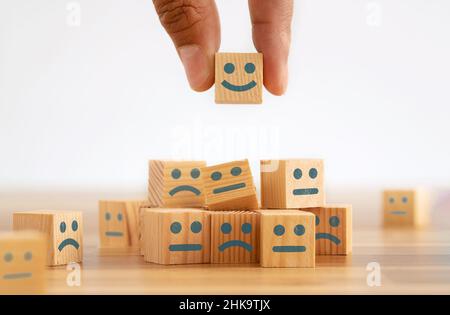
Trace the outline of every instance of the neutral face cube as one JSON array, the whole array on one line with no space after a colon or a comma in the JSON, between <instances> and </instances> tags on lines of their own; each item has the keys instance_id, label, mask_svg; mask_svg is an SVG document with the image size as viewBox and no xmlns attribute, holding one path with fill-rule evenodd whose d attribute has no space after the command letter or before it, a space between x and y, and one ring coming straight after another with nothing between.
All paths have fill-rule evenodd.
<instances>
[{"instance_id":1,"label":"neutral face cube","mask_svg":"<svg viewBox=\"0 0 450 315\"><path fill-rule=\"evenodd\" d=\"M260 231L259 222L259 214L253 211L216 211L211 213L211 263L255 263L259 261L259 235Z\"/></svg>"},{"instance_id":2,"label":"neutral face cube","mask_svg":"<svg viewBox=\"0 0 450 315\"><path fill-rule=\"evenodd\" d=\"M323 160L311 159L292 159L290 160L265 160L261 161L261 188L262 208L277 209L294 209L320 207L325 205L324 178L324 167Z\"/></svg>"},{"instance_id":3,"label":"neutral face cube","mask_svg":"<svg viewBox=\"0 0 450 315\"><path fill-rule=\"evenodd\" d=\"M210 263L210 216L208 212L204 210L194 209L158 209L154 208L144 210L144 222L143 241L144 261L162 264L185 264Z\"/></svg>"},{"instance_id":4,"label":"neutral face cube","mask_svg":"<svg viewBox=\"0 0 450 315\"><path fill-rule=\"evenodd\" d=\"M0 294L21 294L44 293L45 285L46 245L46 240L43 234L38 232L23 231L19 232L0 233Z\"/></svg>"},{"instance_id":5,"label":"neutral face cube","mask_svg":"<svg viewBox=\"0 0 450 315\"><path fill-rule=\"evenodd\" d=\"M384 226L390 226L419 227L428 225L430 220L429 210L429 197L427 191L419 189L411 189L409 190L385 190L383 193L383 208Z\"/></svg>"},{"instance_id":6,"label":"neutral face cube","mask_svg":"<svg viewBox=\"0 0 450 315\"><path fill-rule=\"evenodd\" d=\"M29 212L19 212L13 213L13 228L15 231L26 230L33 230L43 232L46 236L47 246L48 250L47 257L47 265L53 266L67 264L73 262L82 262L82 212L56 211L31 211Z\"/></svg>"},{"instance_id":7,"label":"neutral face cube","mask_svg":"<svg viewBox=\"0 0 450 315\"><path fill-rule=\"evenodd\" d=\"M308 212L296 210L285 210L279 209L277 210L258 210L261 216L260 219L261 243L260 248L261 252L260 263L262 267L315 267L315 244L314 235L315 237L314 215Z\"/></svg>"},{"instance_id":8,"label":"neutral face cube","mask_svg":"<svg viewBox=\"0 0 450 315\"><path fill-rule=\"evenodd\" d=\"M352 209L351 205L327 205L326 207L309 209L307 209L315 215L316 235L316 255L346 255L351 253L352 249Z\"/></svg>"},{"instance_id":9,"label":"neutral face cube","mask_svg":"<svg viewBox=\"0 0 450 315\"><path fill-rule=\"evenodd\" d=\"M258 104L262 103L263 67L263 55L260 53L216 53L215 58L215 99L216 103L238 104Z\"/></svg>"},{"instance_id":10,"label":"neutral face cube","mask_svg":"<svg viewBox=\"0 0 450 315\"><path fill-rule=\"evenodd\" d=\"M132 248L139 249L139 241L140 219L139 210L144 201L99 201L99 221L100 243L101 248L110 248L123 249Z\"/></svg>"},{"instance_id":11,"label":"neutral face cube","mask_svg":"<svg viewBox=\"0 0 450 315\"><path fill-rule=\"evenodd\" d=\"M241 160L203 168L203 175L205 186L206 204L209 210L249 210L258 209L258 204L256 190L253 183L253 179L249 165L247 160Z\"/></svg>"},{"instance_id":12,"label":"neutral face cube","mask_svg":"<svg viewBox=\"0 0 450 315\"><path fill-rule=\"evenodd\" d=\"M203 189L203 183L201 173L201 168L207 165L205 161L173 161L151 160L149 164L148 196L151 207L174 207L178 208L195 207L203 207L205 200Z\"/></svg>"}]
</instances>

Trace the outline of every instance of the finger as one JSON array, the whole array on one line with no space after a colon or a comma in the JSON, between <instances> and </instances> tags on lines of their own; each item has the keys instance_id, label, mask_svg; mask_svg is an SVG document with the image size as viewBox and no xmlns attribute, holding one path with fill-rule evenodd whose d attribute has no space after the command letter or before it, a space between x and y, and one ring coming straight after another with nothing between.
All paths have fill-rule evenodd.
<instances>
[{"instance_id":1,"label":"finger","mask_svg":"<svg viewBox=\"0 0 450 315\"><path fill-rule=\"evenodd\" d=\"M284 93L287 87L288 79L288 60L291 37L291 24L293 12L293 0L248 0L253 29L253 40L256 50L264 54L264 85L270 92L276 95L280 95Z\"/></svg>"},{"instance_id":2,"label":"finger","mask_svg":"<svg viewBox=\"0 0 450 315\"><path fill-rule=\"evenodd\" d=\"M176 48L185 69L186 75L192 89L199 91L203 91L208 89L214 84L214 55L218 50L220 46L220 26L218 13L214 0L153 0L154 5L160 19L161 23L171 38Z\"/></svg>"}]
</instances>

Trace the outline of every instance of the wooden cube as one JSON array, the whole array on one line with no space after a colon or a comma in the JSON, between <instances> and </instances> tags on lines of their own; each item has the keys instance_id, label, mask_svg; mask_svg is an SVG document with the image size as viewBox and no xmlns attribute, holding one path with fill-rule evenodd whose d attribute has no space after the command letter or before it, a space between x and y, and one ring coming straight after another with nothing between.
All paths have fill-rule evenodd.
<instances>
[{"instance_id":1,"label":"wooden cube","mask_svg":"<svg viewBox=\"0 0 450 315\"><path fill-rule=\"evenodd\" d=\"M145 210L144 215L144 230L143 234L144 254L144 261L162 264L189 264L210 263L210 216L208 212L204 210L194 209L166 209L150 208Z\"/></svg>"},{"instance_id":2,"label":"wooden cube","mask_svg":"<svg viewBox=\"0 0 450 315\"><path fill-rule=\"evenodd\" d=\"M255 185L254 187L252 174L247 160L241 160L203 168L202 170L205 186L206 205L209 210L250 210L259 209Z\"/></svg>"},{"instance_id":3,"label":"wooden cube","mask_svg":"<svg viewBox=\"0 0 450 315\"><path fill-rule=\"evenodd\" d=\"M0 234L0 294L30 294L43 293L45 289L45 269L47 253L46 242L45 236L42 233L30 231L21 231L19 232L9 232Z\"/></svg>"},{"instance_id":4,"label":"wooden cube","mask_svg":"<svg viewBox=\"0 0 450 315\"><path fill-rule=\"evenodd\" d=\"M211 263L255 263L259 261L259 247L260 243L259 236L260 231L259 222L259 214L253 211L215 211L211 213Z\"/></svg>"},{"instance_id":5,"label":"wooden cube","mask_svg":"<svg viewBox=\"0 0 450 315\"><path fill-rule=\"evenodd\" d=\"M314 222L315 218L314 214L305 211L277 209L279 210L257 210L260 215L260 236L261 240L260 247L261 252L260 263L262 267L315 267L315 227Z\"/></svg>"},{"instance_id":6,"label":"wooden cube","mask_svg":"<svg viewBox=\"0 0 450 315\"><path fill-rule=\"evenodd\" d=\"M324 165L323 160L313 159L293 159L289 160L261 160L261 192L262 208L271 209L292 209L321 207L325 205L324 176ZM277 166L269 169L265 165Z\"/></svg>"},{"instance_id":7,"label":"wooden cube","mask_svg":"<svg viewBox=\"0 0 450 315\"><path fill-rule=\"evenodd\" d=\"M215 58L215 99L216 103L224 104L262 104L263 71L263 55L260 53L216 53Z\"/></svg>"},{"instance_id":8,"label":"wooden cube","mask_svg":"<svg viewBox=\"0 0 450 315\"><path fill-rule=\"evenodd\" d=\"M149 170L148 191L149 205L152 207L186 208L193 207L203 207L205 200L203 189L203 182L201 174L201 168L207 165L205 161L177 161L149 160Z\"/></svg>"},{"instance_id":9,"label":"wooden cube","mask_svg":"<svg viewBox=\"0 0 450 315\"><path fill-rule=\"evenodd\" d=\"M140 217L139 210L141 206L146 201L109 201L101 200L99 203L99 223L100 245L101 249L123 249L133 253L133 249L137 253L139 249L140 237Z\"/></svg>"},{"instance_id":10,"label":"wooden cube","mask_svg":"<svg viewBox=\"0 0 450 315\"><path fill-rule=\"evenodd\" d=\"M388 227L390 226L395 227L423 227L428 225L430 221L430 212L429 195L427 191L422 189L404 189L402 190L385 190L383 193L383 211L384 225Z\"/></svg>"},{"instance_id":11,"label":"wooden cube","mask_svg":"<svg viewBox=\"0 0 450 315\"><path fill-rule=\"evenodd\" d=\"M347 255L351 253L352 249L352 205L328 205L324 207L320 208L307 209L315 215L316 235L316 255Z\"/></svg>"},{"instance_id":12,"label":"wooden cube","mask_svg":"<svg viewBox=\"0 0 450 315\"><path fill-rule=\"evenodd\" d=\"M82 247L83 234L82 213L69 211L31 211L27 212L19 212L13 213L13 228L15 231L26 230L33 230L42 232L46 235L47 247L47 265L54 266L67 264L73 262L81 262L83 255Z\"/></svg>"}]
</instances>

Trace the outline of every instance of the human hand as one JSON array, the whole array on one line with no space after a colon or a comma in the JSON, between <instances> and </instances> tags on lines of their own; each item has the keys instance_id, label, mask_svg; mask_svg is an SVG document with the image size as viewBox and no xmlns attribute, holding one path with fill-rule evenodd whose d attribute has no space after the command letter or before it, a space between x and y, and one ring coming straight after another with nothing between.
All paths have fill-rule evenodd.
<instances>
[{"instance_id":1,"label":"human hand","mask_svg":"<svg viewBox=\"0 0 450 315\"><path fill-rule=\"evenodd\" d=\"M154 5L163 26L173 41L184 67L191 88L197 91L204 91L210 88L214 83L214 56L220 46L220 23L216 5L214 0L153 0ZM264 85L269 92L276 95L282 95L286 90L288 78L288 61L291 33L291 25L293 10L293 0L248 0L252 25L253 40L256 50L264 54Z\"/></svg>"}]
</instances>

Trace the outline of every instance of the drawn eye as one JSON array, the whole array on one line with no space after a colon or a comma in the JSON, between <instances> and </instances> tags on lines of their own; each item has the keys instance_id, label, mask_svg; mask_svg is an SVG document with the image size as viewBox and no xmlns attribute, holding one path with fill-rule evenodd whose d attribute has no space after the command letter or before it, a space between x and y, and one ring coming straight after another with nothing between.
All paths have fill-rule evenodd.
<instances>
[{"instance_id":1,"label":"drawn eye","mask_svg":"<svg viewBox=\"0 0 450 315\"><path fill-rule=\"evenodd\" d=\"M181 176L181 171L178 169L173 169L171 173L172 178L177 179L179 179Z\"/></svg>"},{"instance_id":2,"label":"drawn eye","mask_svg":"<svg viewBox=\"0 0 450 315\"><path fill-rule=\"evenodd\" d=\"M296 225L294 229L294 233L299 236L303 235L305 232L305 227L303 225L299 224L300 225Z\"/></svg>"},{"instance_id":3,"label":"drawn eye","mask_svg":"<svg viewBox=\"0 0 450 315\"><path fill-rule=\"evenodd\" d=\"M235 68L234 64L232 63L226 63L224 66L224 71L228 74L230 74L234 72Z\"/></svg>"},{"instance_id":4,"label":"drawn eye","mask_svg":"<svg viewBox=\"0 0 450 315\"><path fill-rule=\"evenodd\" d=\"M252 225L249 223L244 223L243 225L242 223L241 229L244 234L248 234L251 233L252 229Z\"/></svg>"},{"instance_id":5,"label":"drawn eye","mask_svg":"<svg viewBox=\"0 0 450 315\"><path fill-rule=\"evenodd\" d=\"M222 174L220 172L216 171L217 172L213 172L211 175L211 179L215 181L217 181L221 179L222 178Z\"/></svg>"},{"instance_id":6,"label":"drawn eye","mask_svg":"<svg viewBox=\"0 0 450 315\"><path fill-rule=\"evenodd\" d=\"M74 232L78 230L78 222L75 220L73 220L71 225L72 229Z\"/></svg>"},{"instance_id":7,"label":"drawn eye","mask_svg":"<svg viewBox=\"0 0 450 315\"><path fill-rule=\"evenodd\" d=\"M32 260L32 252L29 251L24 254L24 258L27 262L28 261Z\"/></svg>"},{"instance_id":8,"label":"drawn eye","mask_svg":"<svg viewBox=\"0 0 450 315\"><path fill-rule=\"evenodd\" d=\"M11 262L13 260L13 256L12 253L9 252L5 254L4 257L4 261L7 262Z\"/></svg>"},{"instance_id":9,"label":"drawn eye","mask_svg":"<svg viewBox=\"0 0 450 315\"><path fill-rule=\"evenodd\" d=\"M285 232L285 227L282 225L276 225L273 230L274 234L278 236L282 236Z\"/></svg>"},{"instance_id":10,"label":"drawn eye","mask_svg":"<svg viewBox=\"0 0 450 315\"><path fill-rule=\"evenodd\" d=\"M123 219L123 214L122 213L118 213L117 215L117 219L118 221L122 221Z\"/></svg>"},{"instance_id":11,"label":"drawn eye","mask_svg":"<svg viewBox=\"0 0 450 315\"><path fill-rule=\"evenodd\" d=\"M105 215L105 220L109 221L111 218L111 213L110 212L106 212Z\"/></svg>"},{"instance_id":12,"label":"drawn eye","mask_svg":"<svg viewBox=\"0 0 450 315\"><path fill-rule=\"evenodd\" d=\"M407 203L408 202L408 198L407 197L403 197L402 200L403 203Z\"/></svg>"},{"instance_id":13,"label":"drawn eye","mask_svg":"<svg viewBox=\"0 0 450 315\"><path fill-rule=\"evenodd\" d=\"M194 168L193 170L192 168L190 175L191 173L191 177L194 179L197 179L200 175L200 170L198 168Z\"/></svg>"},{"instance_id":14,"label":"drawn eye","mask_svg":"<svg viewBox=\"0 0 450 315\"><path fill-rule=\"evenodd\" d=\"M66 228L66 224L64 221L60 223L60 229L61 233L64 233L65 232L67 227Z\"/></svg>"},{"instance_id":15,"label":"drawn eye","mask_svg":"<svg viewBox=\"0 0 450 315\"><path fill-rule=\"evenodd\" d=\"M231 170L231 174L234 176L238 176L242 173L242 169L239 167L233 167Z\"/></svg>"},{"instance_id":16,"label":"drawn eye","mask_svg":"<svg viewBox=\"0 0 450 315\"><path fill-rule=\"evenodd\" d=\"M293 173L294 178L298 180L299 179L302 177L302 170L300 168L296 168Z\"/></svg>"},{"instance_id":17,"label":"drawn eye","mask_svg":"<svg viewBox=\"0 0 450 315\"><path fill-rule=\"evenodd\" d=\"M393 204L395 201L396 200L392 197L389 198L389 203Z\"/></svg>"},{"instance_id":18,"label":"drawn eye","mask_svg":"<svg viewBox=\"0 0 450 315\"><path fill-rule=\"evenodd\" d=\"M177 234L181 232L182 228L181 224L178 222L173 222L170 227L171 232L175 234Z\"/></svg>"},{"instance_id":19,"label":"drawn eye","mask_svg":"<svg viewBox=\"0 0 450 315\"><path fill-rule=\"evenodd\" d=\"M320 224L320 220L319 216L316 215L315 220L315 224L316 226Z\"/></svg>"},{"instance_id":20,"label":"drawn eye","mask_svg":"<svg viewBox=\"0 0 450 315\"><path fill-rule=\"evenodd\" d=\"M254 73L255 69L256 69L254 64L252 63L247 63L245 66L245 71L249 74L250 74Z\"/></svg>"},{"instance_id":21,"label":"drawn eye","mask_svg":"<svg viewBox=\"0 0 450 315\"><path fill-rule=\"evenodd\" d=\"M315 179L318 175L318 172L316 168L311 168L309 171L309 176L311 179Z\"/></svg>"},{"instance_id":22,"label":"drawn eye","mask_svg":"<svg viewBox=\"0 0 450 315\"><path fill-rule=\"evenodd\" d=\"M221 229L222 233L227 234L229 234L231 232L232 228L232 226L228 223L224 223L221 225Z\"/></svg>"},{"instance_id":23,"label":"drawn eye","mask_svg":"<svg viewBox=\"0 0 450 315\"><path fill-rule=\"evenodd\" d=\"M194 221L193 223L192 221L191 228L190 226L192 232L195 233L199 233L202 229L202 224L198 221Z\"/></svg>"},{"instance_id":24,"label":"drawn eye","mask_svg":"<svg viewBox=\"0 0 450 315\"><path fill-rule=\"evenodd\" d=\"M340 221L338 217L336 216L332 216L331 218L330 216L329 223L332 227L337 227L340 223Z\"/></svg>"}]
</instances>

